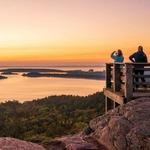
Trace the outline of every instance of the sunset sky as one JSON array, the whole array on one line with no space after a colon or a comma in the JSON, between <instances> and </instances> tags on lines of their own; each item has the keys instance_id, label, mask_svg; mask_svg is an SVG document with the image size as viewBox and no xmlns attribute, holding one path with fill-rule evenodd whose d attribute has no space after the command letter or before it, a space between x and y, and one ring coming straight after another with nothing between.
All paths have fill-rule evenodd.
<instances>
[{"instance_id":1,"label":"sunset sky","mask_svg":"<svg viewBox=\"0 0 150 150\"><path fill-rule=\"evenodd\" d=\"M102 62L111 61L110 56L111 52L119 48L123 50L127 61L128 56L137 49L137 45L143 45L147 54L150 54L150 0L0 0L0 65L80 65L87 64L93 65Z\"/></svg>"}]
</instances>

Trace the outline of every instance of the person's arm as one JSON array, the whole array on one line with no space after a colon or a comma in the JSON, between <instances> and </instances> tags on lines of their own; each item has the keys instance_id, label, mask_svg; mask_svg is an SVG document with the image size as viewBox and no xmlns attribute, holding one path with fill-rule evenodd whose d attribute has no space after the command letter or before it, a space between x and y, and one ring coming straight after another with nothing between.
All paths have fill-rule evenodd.
<instances>
[{"instance_id":1,"label":"person's arm","mask_svg":"<svg viewBox=\"0 0 150 150\"><path fill-rule=\"evenodd\" d=\"M134 57L135 53L133 54L129 57L130 61L135 62Z\"/></svg>"},{"instance_id":2,"label":"person's arm","mask_svg":"<svg viewBox=\"0 0 150 150\"><path fill-rule=\"evenodd\" d=\"M145 61L147 64L148 60L147 55L145 53Z\"/></svg>"},{"instance_id":3,"label":"person's arm","mask_svg":"<svg viewBox=\"0 0 150 150\"><path fill-rule=\"evenodd\" d=\"M115 59L115 56L114 55L116 51L113 51L111 55L111 58L114 59Z\"/></svg>"}]
</instances>

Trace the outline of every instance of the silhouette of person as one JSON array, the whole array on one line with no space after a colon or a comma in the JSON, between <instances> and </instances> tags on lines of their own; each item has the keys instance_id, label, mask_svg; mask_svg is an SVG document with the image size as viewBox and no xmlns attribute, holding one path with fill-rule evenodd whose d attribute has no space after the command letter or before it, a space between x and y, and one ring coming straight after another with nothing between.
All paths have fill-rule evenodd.
<instances>
[{"instance_id":1,"label":"silhouette of person","mask_svg":"<svg viewBox=\"0 0 150 150\"><path fill-rule=\"evenodd\" d=\"M138 51L132 54L129 58L132 62L137 63L147 63L148 61L146 54L145 54L142 46L139 46L138 49ZM142 65L136 65L136 68L138 69L139 67L139 70L138 70L134 70L135 75L139 75L143 76L144 74L144 66ZM139 78L137 77L135 77L135 81L138 82L139 82ZM145 82L145 78L143 77L141 77L141 81L144 82ZM138 86L139 85L135 86L138 87ZM145 85L144 87L146 87Z\"/></svg>"},{"instance_id":2,"label":"silhouette of person","mask_svg":"<svg viewBox=\"0 0 150 150\"><path fill-rule=\"evenodd\" d=\"M115 62L123 62L124 60L124 59L123 55L122 50L118 49L117 51L112 52L111 57L114 61Z\"/></svg>"}]
</instances>

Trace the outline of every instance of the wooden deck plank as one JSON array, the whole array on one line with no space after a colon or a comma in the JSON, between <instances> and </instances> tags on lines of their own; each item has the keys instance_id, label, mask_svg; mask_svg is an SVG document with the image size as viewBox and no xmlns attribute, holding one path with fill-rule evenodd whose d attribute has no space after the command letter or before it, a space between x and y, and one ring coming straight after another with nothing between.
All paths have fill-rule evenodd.
<instances>
[{"instance_id":1,"label":"wooden deck plank","mask_svg":"<svg viewBox=\"0 0 150 150\"><path fill-rule=\"evenodd\" d=\"M134 82L134 85L143 85L150 86L150 82Z\"/></svg>"},{"instance_id":2,"label":"wooden deck plank","mask_svg":"<svg viewBox=\"0 0 150 150\"><path fill-rule=\"evenodd\" d=\"M140 78L144 77L145 78L150 78L150 75L135 75L134 73L133 77Z\"/></svg>"},{"instance_id":3,"label":"wooden deck plank","mask_svg":"<svg viewBox=\"0 0 150 150\"><path fill-rule=\"evenodd\" d=\"M150 91L136 91L138 92L133 92L133 96L134 98L145 97L150 97Z\"/></svg>"},{"instance_id":4,"label":"wooden deck plank","mask_svg":"<svg viewBox=\"0 0 150 150\"><path fill-rule=\"evenodd\" d=\"M141 70L144 71L150 71L150 68L134 68L134 70L141 71Z\"/></svg>"},{"instance_id":5,"label":"wooden deck plank","mask_svg":"<svg viewBox=\"0 0 150 150\"><path fill-rule=\"evenodd\" d=\"M124 98L122 93L120 92L113 92L112 89L107 88L107 89L102 90L104 91L104 95L117 103L121 105L124 104Z\"/></svg>"}]
</instances>

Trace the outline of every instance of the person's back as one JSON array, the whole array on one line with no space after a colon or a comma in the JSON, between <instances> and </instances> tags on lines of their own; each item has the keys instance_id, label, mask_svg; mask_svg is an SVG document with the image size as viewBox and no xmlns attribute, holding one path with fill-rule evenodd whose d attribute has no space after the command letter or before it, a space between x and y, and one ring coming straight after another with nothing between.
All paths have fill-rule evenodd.
<instances>
[{"instance_id":1,"label":"person's back","mask_svg":"<svg viewBox=\"0 0 150 150\"><path fill-rule=\"evenodd\" d=\"M144 47L140 46L138 47L138 51L131 55L129 58L132 62L137 63L147 63L148 62L147 57L143 50L143 48ZM141 81L144 82L145 82L145 79L143 75L144 75L144 69L141 69L145 67L144 66L143 64L139 64L135 66L136 70L134 70L135 75L138 75L136 76L140 75L141 77ZM139 77L135 77L135 80L138 84L139 80ZM137 88L140 86L136 85ZM144 87L146 87L145 84Z\"/></svg>"},{"instance_id":2,"label":"person's back","mask_svg":"<svg viewBox=\"0 0 150 150\"><path fill-rule=\"evenodd\" d=\"M144 47L140 46L138 47L138 51L131 55L129 58L132 62L141 63L146 63L148 61L147 58L146 54L144 53L143 48Z\"/></svg>"},{"instance_id":3,"label":"person's back","mask_svg":"<svg viewBox=\"0 0 150 150\"><path fill-rule=\"evenodd\" d=\"M111 55L111 57L114 61L115 62L123 62L124 60L123 54L121 50L116 51L118 52L114 51Z\"/></svg>"}]
</instances>

